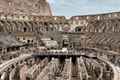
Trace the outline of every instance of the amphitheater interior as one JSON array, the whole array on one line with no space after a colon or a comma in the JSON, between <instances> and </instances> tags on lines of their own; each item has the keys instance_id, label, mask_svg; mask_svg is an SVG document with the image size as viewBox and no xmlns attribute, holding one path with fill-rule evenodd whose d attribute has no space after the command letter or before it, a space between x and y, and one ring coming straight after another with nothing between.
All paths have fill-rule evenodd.
<instances>
[{"instance_id":1,"label":"amphitheater interior","mask_svg":"<svg viewBox=\"0 0 120 80\"><path fill-rule=\"evenodd\" d=\"M103 14L90 15L78 16L72 16L69 20L64 16L53 16L50 9L50 5L44 0L18 0L18 2L15 0L1 0L0 3L0 60L0 80L120 80L120 35L120 12L107 13ZM18 3L22 3L19 6Z\"/></svg>"}]
</instances>

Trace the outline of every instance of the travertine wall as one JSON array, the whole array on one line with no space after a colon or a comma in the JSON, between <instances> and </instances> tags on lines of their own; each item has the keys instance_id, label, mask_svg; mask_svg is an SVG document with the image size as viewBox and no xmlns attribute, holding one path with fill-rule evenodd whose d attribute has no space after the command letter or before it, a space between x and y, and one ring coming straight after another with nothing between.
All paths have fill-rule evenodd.
<instances>
[{"instance_id":1,"label":"travertine wall","mask_svg":"<svg viewBox=\"0 0 120 80\"><path fill-rule=\"evenodd\" d=\"M63 16L41 16L23 15L13 15L1 14L0 17L0 31L3 32L14 32L12 33L21 32L31 32L36 33L34 34L38 36L37 37L42 35L43 36L48 36L54 38L55 40L60 39L58 35L62 34L57 32L59 31L68 32L68 33L73 34L75 33L80 34L80 36L76 35L78 36L72 41L70 42L75 42L74 40L80 37L80 40L76 41L79 42L80 42L81 45L85 47L89 47L89 46L93 47L97 47L98 46L102 48L104 48L101 46L106 46L110 48L108 49L113 49L113 48L118 51L119 51L120 41L119 35L120 29L119 25L120 25L119 13L115 13L111 14L104 14L93 16L75 16L70 18L72 19L67 19ZM82 35L84 36L85 34L85 37L82 37L81 38L81 33L83 33ZM71 36L70 38L72 39ZM74 43L70 43L72 44ZM57 35L54 35L55 34ZM100 37L97 37L98 36Z\"/></svg>"},{"instance_id":2,"label":"travertine wall","mask_svg":"<svg viewBox=\"0 0 120 80\"><path fill-rule=\"evenodd\" d=\"M50 16L52 15L50 7L47 1L45 0L0 0L0 12L7 14L20 14L35 15Z\"/></svg>"}]
</instances>

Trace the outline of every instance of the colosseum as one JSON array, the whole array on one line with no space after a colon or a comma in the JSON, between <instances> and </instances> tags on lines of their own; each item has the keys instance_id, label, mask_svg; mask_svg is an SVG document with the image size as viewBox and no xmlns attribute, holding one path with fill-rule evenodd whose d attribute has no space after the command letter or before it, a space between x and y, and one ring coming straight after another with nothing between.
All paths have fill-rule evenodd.
<instances>
[{"instance_id":1,"label":"colosseum","mask_svg":"<svg viewBox=\"0 0 120 80\"><path fill-rule=\"evenodd\" d=\"M120 12L107 13L103 14L90 15L76 16L72 16L69 20L64 16L54 16L52 13L51 8L49 4L46 0L0 0L0 80L120 80L120 35Z\"/></svg>"}]
</instances>

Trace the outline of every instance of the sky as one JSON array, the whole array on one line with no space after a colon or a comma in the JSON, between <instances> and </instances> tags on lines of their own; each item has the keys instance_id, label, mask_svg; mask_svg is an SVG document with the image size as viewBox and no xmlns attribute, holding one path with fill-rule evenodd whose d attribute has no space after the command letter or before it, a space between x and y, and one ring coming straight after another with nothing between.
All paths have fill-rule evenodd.
<instances>
[{"instance_id":1,"label":"sky","mask_svg":"<svg viewBox=\"0 0 120 80\"><path fill-rule=\"evenodd\" d=\"M83 15L94 14L98 14L112 12L119 12L120 10L120 0L48 0L49 3L51 7L53 15L60 16L68 16Z\"/></svg>"}]
</instances>

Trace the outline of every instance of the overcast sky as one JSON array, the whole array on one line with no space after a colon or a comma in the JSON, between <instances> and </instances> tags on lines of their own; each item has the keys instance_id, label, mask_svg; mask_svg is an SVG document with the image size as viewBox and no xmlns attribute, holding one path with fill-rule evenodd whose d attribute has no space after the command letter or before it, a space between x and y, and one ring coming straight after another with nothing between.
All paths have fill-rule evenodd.
<instances>
[{"instance_id":1,"label":"overcast sky","mask_svg":"<svg viewBox=\"0 0 120 80\"><path fill-rule=\"evenodd\" d=\"M82 15L92 14L101 13L113 12L118 11L116 12L120 11L120 0L49 0L49 2L51 6L53 14L59 16L67 16Z\"/></svg>"}]
</instances>

